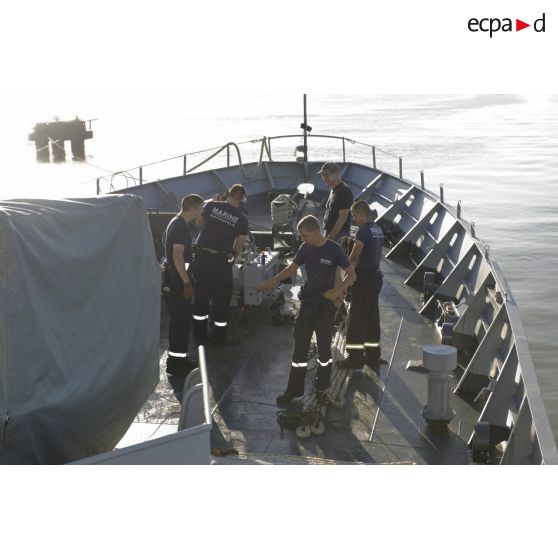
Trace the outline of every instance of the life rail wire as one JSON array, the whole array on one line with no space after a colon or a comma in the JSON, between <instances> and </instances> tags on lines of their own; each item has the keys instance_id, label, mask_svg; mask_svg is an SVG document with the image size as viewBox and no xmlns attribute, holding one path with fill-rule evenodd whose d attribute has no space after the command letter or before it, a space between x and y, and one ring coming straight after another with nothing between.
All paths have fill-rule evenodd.
<instances>
[{"instance_id":1,"label":"life rail wire","mask_svg":"<svg viewBox=\"0 0 558 558\"><path fill-rule=\"evenodd\" d=\"M228 148L233 147L236 151L241 171L246 180L252 179L256 174L262 162L264 149L266 151L270 162L273 160L271 156L270 144L271 140L294 138L302 138L303 136L299 134L272 136L243 141L244 142L229 142L225 145L203 149L174 156L144 164L131 168L113 172L103 169L108 174L95 178L88 182L112 179L113 176L122 175L134 180L135 184L142 181L141 178L134 176L132 172L154 165L208 152L213 151L211 155L193 167L186 170L185 174L188 174L204 165ZM238 146L250 144L261 143L260 154L256 169L252 175L247 175L244 170L244 165L240 151ZM308 137L318 139L334 139L349 143L353 145L359 145L400 160L401 156L396 155L386 150L370 144L342 136L337 136L317 134ZM111 188L114 189L111 180Z\"/></svg>"},{"instance_id":2,"label":"life rail wire","mask_svg":"<svg viewBox=\"0 0 558 558\"><path fill-rule=\"evenodd\" d=\"M199 163L187 170L185 174L188 174L204 165L228 148L233 147L237 154L240 169L243 176L246 180L251 180L257 173L263 161L264 149L267 153L270 162L272 160L268 144L268 138L264 137L240 142L229 142L224 145L186 153L144 164L138 166L123 170L112 172L105 169L100 169L109 174L87 181L90 182L110 179L110 187L114 191L112 180L115 176L122 175L133 180L135 184L141 182L141 178L134 176L132 172L154 165L205 153L213 151L211 155ZM248 175L244 170L245 165L242 160L242 156L239 147L241 145L261 143L259 159L255 170L252 175Z\"/></svg>"}]
</instances>

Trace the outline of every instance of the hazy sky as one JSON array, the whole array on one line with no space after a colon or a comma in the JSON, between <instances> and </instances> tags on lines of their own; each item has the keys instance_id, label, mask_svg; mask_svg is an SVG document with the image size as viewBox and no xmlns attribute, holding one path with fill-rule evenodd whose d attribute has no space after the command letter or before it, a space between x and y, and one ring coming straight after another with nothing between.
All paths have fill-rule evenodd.
<instances>
[{"instance_id":1,"label":"hazy sky","mask_svg":"<svg viewBox=\"0 0 558 558\"><path fill-rule=\"evenodd\" d=\"M468 18L485 3L472 0L465 5L443 2L415 3L396 1L370 4L359 0L345 0L342 5L331 0L323 0L318 4L293 0L264 4L256 0L188 2L170 0L125 2L99 0L95 2L20 0L3 5L0 23L0 69L3 83L0 106L1 123L9 128L14 121L42 119L62 105L70 113L87 111L87 107L110 107L116 111L138 113L145 103L159 103L161 111L215 94L281 93L305 90L312 92L475 92L547 92L553 76L541 54L556 51L556 34L529 34L490 42L462 31ZM539 16L539 7L527 10L523 2L494 0L491 4L513 9L520 5L525 18ZM486 67L473 63L475 55L482 57ZM443 18L444 25L437 24L431 13ZM420 40L421 50L411 46Z\"/></svg>"}]
</instances>

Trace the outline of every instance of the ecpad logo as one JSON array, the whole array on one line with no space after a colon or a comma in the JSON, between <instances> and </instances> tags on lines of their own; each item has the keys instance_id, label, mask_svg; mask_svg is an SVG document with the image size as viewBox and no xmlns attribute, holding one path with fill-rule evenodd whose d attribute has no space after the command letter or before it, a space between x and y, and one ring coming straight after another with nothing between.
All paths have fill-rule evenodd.
<instances>
[{"instance_id":1,"label":"ecpad logo","mask_svg":"<svg viewBox=\"0 0 558 558\"><path fill-rule=\"evenodd\" d=\"M500 31L505 32L512 32L513 30L512 18L505 18L501 19L497 18L484 18L480 19L472 18L468 21L468 29L472 32L488 32L491 39L493 34ZM533 24L533 28L535 32L545 32L545 14L544 12L540 18L535 20ZM520 31L528 27L532 25L519 19L515 19L515 31Z\"/></svg>"}]
</instances>

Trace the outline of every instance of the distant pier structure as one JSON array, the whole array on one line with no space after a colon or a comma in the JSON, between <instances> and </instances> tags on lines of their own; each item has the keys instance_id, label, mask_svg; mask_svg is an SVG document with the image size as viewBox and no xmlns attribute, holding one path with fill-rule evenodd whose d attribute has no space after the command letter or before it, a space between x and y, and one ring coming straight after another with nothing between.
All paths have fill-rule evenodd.
<instances>
[{"instance_id":1,"label":"distant pier structure","mask_svg":"<svg viewBox=\"0 0 558 558\"><path fill-rule=\"evenodd\" d=\"M52 160L55 162L62 162L66 160L65 142L70 140L72 154L74 159L81 160L85 159L85 140L93 138L93 133L91 129L91 120L84 121L77 117L73 120L64 121L56 119L50 122L42 122L35 124L33 131L29 134L28 139L35 143L37 161L44 162L50 162L52 152Z\"/></svg>"}]
</instances>

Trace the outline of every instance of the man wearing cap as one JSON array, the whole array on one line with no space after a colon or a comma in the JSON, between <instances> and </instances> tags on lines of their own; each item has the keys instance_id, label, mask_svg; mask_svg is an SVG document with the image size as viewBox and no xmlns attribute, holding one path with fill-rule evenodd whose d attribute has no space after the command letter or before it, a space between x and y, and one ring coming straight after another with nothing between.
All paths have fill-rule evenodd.
<instances>
[{"instance_id":1,"label":"man wearing cap","mask_svg":"<svg viewBox=\"0 0 558 558\"><path fill-rule=\"evenodd\" d=\"M340 166L336 163L331 161L325 163L322 167L319 173L322 177L326 185L331 191L326 206L326 211L324 216L323 227L327 238L335 241L344 236L350 236L351 219L350 210L353 200L353 196L349 187L343 183L340 177Z\"/></svg>"},{"instance_id":2,"label":"man wearing cap","mask_svg":"<svg viewBox=\"0 0 558 558\"><path fill-rule=\"evenodd\" d=\"M214 305L214 325L212 345L227 345L227 329L233 285L232 267L235 259L240 255L248 233L248 221L241 209L246 200L246 191L242 185L236 184L230 188L224 201L209 201L203 208L203 224L194 251L194 275L196 286L193 317L196 342L200 345L207 345L207 325L209 317L209 303L212 298Z\"/></svg>"}]
</instances>

